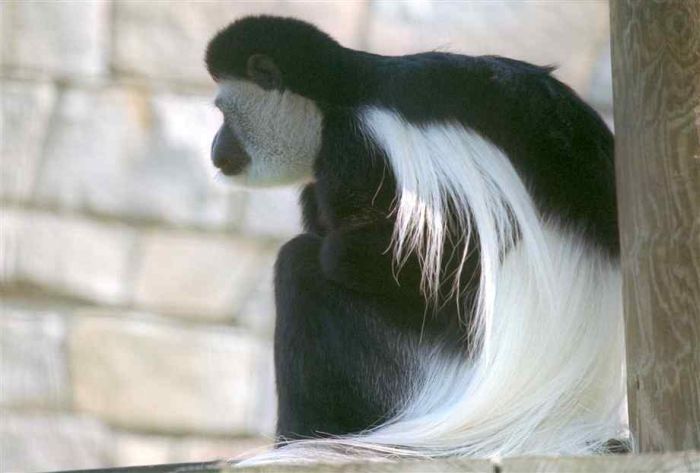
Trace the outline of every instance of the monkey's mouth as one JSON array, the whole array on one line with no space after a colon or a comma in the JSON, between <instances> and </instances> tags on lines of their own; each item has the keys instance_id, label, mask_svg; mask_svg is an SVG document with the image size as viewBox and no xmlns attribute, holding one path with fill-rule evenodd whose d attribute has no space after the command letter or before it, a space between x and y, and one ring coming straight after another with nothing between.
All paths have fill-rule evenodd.
<instances>
[{"instance_id":1,"label":"monkey's mouth","mask_svg":"<svg viewBox=\"0 0 700 473\"><path fill-rule=\"evenodd\" d=\"M245 168L247 163L243 160L238 160L234 163L230 162L223 163L220 165L214 165L223 175L228 176L234 176L242 173Z\"/></svg>"}]
</instances>

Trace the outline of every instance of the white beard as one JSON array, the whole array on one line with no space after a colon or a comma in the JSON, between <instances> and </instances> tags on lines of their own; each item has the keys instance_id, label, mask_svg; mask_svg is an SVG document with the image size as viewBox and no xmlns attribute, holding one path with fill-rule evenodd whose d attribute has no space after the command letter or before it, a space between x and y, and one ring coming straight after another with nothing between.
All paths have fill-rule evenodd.
<instances>
[{"instance_id":1,"label":"white beard","mask_svg":"<svg viewBox=\"0 0 700 473\"><path fill-rule=\"evenodd\" d=\"M311 180L314 162L320 149L323 117L315 102L302 96L288 91L266 90L251 82L239 79L227 79L220 84L218 96L219 105L232 132L241 142L251 161L242 173L228 178L234 183L249 187L269 187L297 183Z\"/></svg>"}]
</instances>

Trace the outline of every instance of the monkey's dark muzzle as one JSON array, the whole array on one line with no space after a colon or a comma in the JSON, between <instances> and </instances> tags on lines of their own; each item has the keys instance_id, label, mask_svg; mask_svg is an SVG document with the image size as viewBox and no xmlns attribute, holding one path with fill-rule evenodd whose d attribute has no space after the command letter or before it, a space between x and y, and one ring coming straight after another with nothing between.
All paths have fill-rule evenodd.
<instances>
[{"instance_id":1,"label":"monkey's dark muzzle","mask_svg":"<svg viewBox=\"0 0 700 473\"><path fill-rule=\"evenodd\" d=\"M229 176L240 174L247 166L252 161L241 144L226 124L223 124L213 139L211 150L211 158L213 163L224 175Z\"/></svg>"}]
</instances>

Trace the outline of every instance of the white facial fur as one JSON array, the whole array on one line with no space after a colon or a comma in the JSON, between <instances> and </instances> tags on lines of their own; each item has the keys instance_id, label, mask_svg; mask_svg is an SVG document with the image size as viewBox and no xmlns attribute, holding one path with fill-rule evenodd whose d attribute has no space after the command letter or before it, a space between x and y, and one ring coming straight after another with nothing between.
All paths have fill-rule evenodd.
<instances>
[{"instance_id":1,"label":"white facial fur","mask_svg":"<svg viewBox=\"0 0 700 473\"><path fill-rule=\"evenodd\" d=\"M251 158L251 162L241 174L231 177L233 182L255 187L283 185L311 179L313 163L320 149L322 125L322 115L314 101L288 91L266 90L249 81L234 79L227 79L220 84L217 100L217 104L224 115L225 121Z\"/></svg>"}]
</instances>

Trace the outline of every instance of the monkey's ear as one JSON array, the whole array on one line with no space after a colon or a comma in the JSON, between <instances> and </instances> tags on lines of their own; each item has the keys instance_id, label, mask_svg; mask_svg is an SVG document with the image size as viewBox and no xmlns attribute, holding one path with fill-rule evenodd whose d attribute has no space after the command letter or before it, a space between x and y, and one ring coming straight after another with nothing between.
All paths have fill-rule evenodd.
<instances>
[{"instance_id":1,"label":"monkey's ear","mask_svg":"<svg viewBox=\"0 0 700 473\"><path fill-rule=\"evenodd\" d=\"M264 89L269 90L274 89L278 89L282 87L282 77L281 72L271 57L261 54L253 54L248 58L246 66L246 73L249 79L250 79Z\"/></svg>"}]
</instances>

